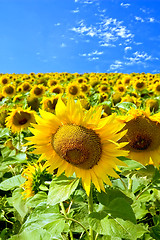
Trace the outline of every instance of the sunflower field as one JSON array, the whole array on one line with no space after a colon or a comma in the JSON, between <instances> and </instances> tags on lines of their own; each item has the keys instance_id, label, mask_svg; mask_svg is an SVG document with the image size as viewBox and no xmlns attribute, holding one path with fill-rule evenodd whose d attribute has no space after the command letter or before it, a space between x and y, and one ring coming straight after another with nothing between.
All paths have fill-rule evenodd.
<instances>
[{"instance_id":1,"label":"sunflower field","mask_svg":"<svg viewBox=\"0 0 160 240\"><path fill-rule=\"evenodd\" d=\"M0 240L105 240L143 240L160 239L160 173L159 167L160 163L160 74L140 73L125 74L121 73L59 73L0 74L0 163Z\"/></svg>"}]
</instances>

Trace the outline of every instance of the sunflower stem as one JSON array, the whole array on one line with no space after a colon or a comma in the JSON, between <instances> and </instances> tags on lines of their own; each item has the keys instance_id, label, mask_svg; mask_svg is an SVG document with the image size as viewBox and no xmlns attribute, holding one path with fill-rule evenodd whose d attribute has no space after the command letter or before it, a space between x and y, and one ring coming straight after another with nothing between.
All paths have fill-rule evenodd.
<instances>
[{"instance_id":1,"label":"sunflower stem","mask_svg":"<svg viewBox=\"0 0 160 240\"><path fill-rule=\"evenodd\" d=\"M60 202L60 207L61 205L62 212L67 220L68 220L67 214L64 206L63 202ZM73 240L74 240L73 234L71 230L69 231L70 235L70 239Z\"/></svg>"},{"instance_id":2,"label":"sunflower stem","mask_svg":"<svg viewBox=\"0 0 160 240\"><path fill-rule=\"evenodd\" d=\"M132 189L132 185L133 181L131 177L129 177L128 182L128 190L131 191Z\"/></svg>"},{"instance_id":3,"label":"sunflower stem","mask_svg":"<svg viewBox=\"0 0 160 240\"><path fill-rule=\"evenodd\" d=\"M89 196L88 197L88 212L89 214L93 212L93 198L92 191L92 187L91 187ZM91 226L90 227L89 240L94 240L94 235L95 235L93 230Z\"/></svg>"}]
</instances>

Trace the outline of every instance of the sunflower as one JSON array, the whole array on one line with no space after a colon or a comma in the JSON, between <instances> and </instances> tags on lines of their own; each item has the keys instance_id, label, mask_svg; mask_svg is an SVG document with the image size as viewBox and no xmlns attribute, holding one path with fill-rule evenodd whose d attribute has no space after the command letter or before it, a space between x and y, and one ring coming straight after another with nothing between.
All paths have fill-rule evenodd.
<instances>
[{"instance_id":1,"label":"sunflower","mask_svg":"<svg viewBox=\"0 0 160 240\"><path fill-rule=\"evenodd\" d=\"M1 86L2 84L3 86L7 84L9 84L10 81L8 77L6 76L2 76L0 79Z\"/></svg>"},{"instance_id":2,"label":"sunflower","mask_svg":"<svg viewBox=\"0 0 160 240\"><path fill-rule=\"evenodd\" d=\"M40 84L38 85L36 85L31 89L30 94L32 97L38 97L36 98L42 97L46 89L45 86L44 86Z\"/></svg>"},{"instance_id":3,"label":"sunflower","mask_svg":"<svg viewBox=\"0 0 160 240\"><path fill-rule=\"evenodd\" d=\"M159 82L155 84L154 83L153 88L154 92L158 95L160 95L160 82Z\"/></svg>"},{"instance_id":4,"label":"sunflower","mask_svg":"<svg viewBox=\"0 0 160 240\"><path fill-rule=\"evenodd\" d=\"M23 170L22 175L26 180L21 186L23 189L22 196L23 194L24 198L28 198L32 196L33 196L40 191L40 186L45 184L45 181L50 181L52 180L52 176L47 170L46 166L44 164L43 167L40 163L38 164L30 165L29 163L27 168Z\"/></svg>"},{"instance_id":5,"label":"sunflower","mask_svg":"<svg viewBox=\"0 0 160 240\"><path fill-rule=\"evenodd\" d=\"M101 119L102 108L90 108L90 110L86 112L82 107L79 100L75 103L73 98L69 99L66 105L63 102L59 97L55 110L56 115L40 110L40 113L42 117L36 116L36 120L38 124L32 124L34 128L30 128L30 130L35 136L25 138L31 142L26 143L30 145L34 144L35 150L32 152L36 154L41 154L40 160L47 159L48 170L52 173L56 169L58 169L57 176L65 172L66 177L71 176L75 173L77 177L82 179L82 183L87 195L89 195L91 182L91 180L99 192L101 190L105 191L103 182L110 185L112 185L107 175L114 177L119 177L117 173L113 170L116 168L116 164L121 165L126 165L115 157L122 156L126 156L128 152L120 149L126 145L126 143L122 143L118 144L117 142L125 133L125 131L118 133L124 126L123 124L117 121L115 115L114 115Z\"/></svg>"},{"instance_id":6,"label":"sunflower","mask_svg":"<svg viewBox=\"0 0 160 240\"><path fill-rule=\"evenodd\" d=\"M2 94L6 97L13 97L15 93L15 88L12 84L8 84L4 86L2 90Z\"/></svg>"},{"instance_id":7,"label":"sunflower","mask_svg":"<svg viewBox=\"0 0 160 240\"><path fill-rule=\"evenodd\" d=\"M33 87L29 84L31 83L25 82L21 85L21 87L23 92L27 92Z\"/></svg>"},{"instance_id":8,"label":"sunflower","mask_svg":"<svg viewBox=\"0 0 160 240\"><path fill-rule=\"evenodd\" d=\"M151 112L153 111L154 112L158 111L159 107L159 103L157 99L147 99L146 102L146 108L149 108Z\"/></svg>"},{"instance_id":9,"label":"sunflower","mask_svg":"<svg viewBox=\"0 0 160 240\"><path fill-rule=\"evenodd\" d=\"M138 90L136 91L141 91L146 88L146 84L144 80L140 79L141 80L136 80L134 85L134 89Z\"/></svg>"},{"instance_id":10,"label":"sunflower","mask_svg":"<svg viewBox=\"0 0 160 240\"><path fill-rule=\"evenodd\" d=\"M160 159L160 141L159 143L160 135L160 113L155 114L151 116L149 109L145 111L138 109L134 109L132 108L128 113L126 116L119 116L120 121L126 124L124 128L121 130L128 130L125 136L123 136L121 140L118 142L124 141L128 141L129 143L122 149L127 150L129 150L129 158L130 158L139 162L145 165L152 163L157 167L159 167Z\"/></svg>"},{"instance_id":11,"label":"sunflower","mask_svg":"<svg viewBox=\"0 0 160 240\"><path fill-rule=\"evenodd\" d=\"M71 84L70 82L66 88L66 92L67 96L72 97L77 97L80 93L80 88L79 84L75 82L71 82Z\"/></svg>"},{"instance_id":12,"label":"sunflower","mask_svg":"<svg viewBox=\"0 0 160 240\"><path fill-rule=\"evenodd\" d=\"M63 87L59 84L58 84L54 86L51 86L50 91L51 93L60 94L64 92L64 91Z\"/></svg>"},{"instance_id":13,"label":"sunflower","mask_svg":"<svg viewBox=\"0 0 160 240\"><path fill-rule=\"evenodd\" d=\"M51 97L43 97L42 102L41 100L42 106L42 110L44 110L50 112L54 112L58 99L58 96L53 96Z\"/></svg>"},{"instance_id":14,"label":"sunflower","mask_svg":"<svg viewBox=\"0 0 160 240\"><path fill-rule=\"evenodd\" d=\"M6 127L11 128L12 132L19 132L24 129L28 128L29 124L35 122L34 111L30 110L30 108L24 110L23 108L19 107L17 109L13 109L9 115L6 119Z\"/></svg>"}]
</instances>

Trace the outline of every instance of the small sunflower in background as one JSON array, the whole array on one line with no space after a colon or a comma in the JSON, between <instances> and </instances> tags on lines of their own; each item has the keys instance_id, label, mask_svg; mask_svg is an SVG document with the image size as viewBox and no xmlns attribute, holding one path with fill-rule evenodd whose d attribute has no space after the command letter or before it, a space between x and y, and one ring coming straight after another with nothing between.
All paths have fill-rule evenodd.
<instances>
[{"instance_id":1,"label":"small sunflower in background","mask_svg":"<svg viewBox=\"0 0 160 240\"><path fill-rule=\"evenodd\" d=\"M117 93L121 94L122 97L126 92L127 90L126 87L122 84L118 84L120 85L116 85L114 89Z\"/></svg>"},{"instance_id":2,"label":"small sunflower in background","mask_svg":"<svg viewBox=\"0 0 160 240\"><path fill-rule=\"evenodd\" d=\"M43 97L43 98L41 102L42 106L42 110L44 110L50 112L54 112L55 110L55 109L59 96L54 96L50 97Z\"/></svg>"},{"instance_id":3,"label":"small sunflower in background","mask_svg":"<svg viewBox=\"0 0 160 240\"><path fill-rule=\"evenodd\" d=\"M159 103L157 99L148 99L144 102L146 103L146 108L149 108L150 112L154 112L158 111L159 107Z\"/></svg>"},{"instance_id":4,"label":"small sunflower in background","mask_svg":"<svg viewBox=\"0 0 160 240\"><path fill-rule=\"evenodd\" d=\"M29 82L26 82L22 83L21 87L23 92L27 92L30 91L31 87L32 89L32 86Z\"/></svg>"},{"instance_id":5,"label":"small sunflower in background","mask_svg":"<svg viewBox=\"0 0 160 240\"><path fill-rule=\"evenodd\" d=\"M24 109L20 107L17 107L17 109L14 109L9 113L7 118L6 119L6 127L10 128L12 132L19 132L27 128L30 124L35 122L35 115L34 111L33 111L29 109Z\"/></svg>"},{"instance_id":6,"label":"small sunflower in background","mask_svg":"<svg viewBox=\"0 0 160 240\"><path fill-rule=\"evenodd\" d=\"M38 98L42 97L46 90L46 87L40 84L38 85L33 86L30 92L30 96L33 97L37 97Z\"/></svg>"},{"instance_id":7,"label":"small sunflower in background","mask_svg":"<svg viewBox=\"0 0 160 240\"><path fill-rule=\"evenodd\" d=\"M0 83L2 86L6 85L10 83L10 79L6 76L2 76L0 79Z\"/></svg>"},{"instance_id":8,"label":"small sunflower in background","mask_svg":"<svg viewBox=\"0 0 160 240\"><path fill-rule=\"evenodd\" d=\"M52 79L49 79L47 83L48 87L51 87L57 85L59 81L60 80L56 79L50 78Z\"/></svg>"},{"instance_id":9,"label":"small sunflower in background","mask_svg":"<svg viewBox=\"0 0 160 240\"><path fill-rule=\"evenodd\" d=\"M131 80L132 80L131 76L127 75L129 76L124 76L122 79L122 84L124 84L126 86L130 86L131 84Z\"/></svg>"},{"instance_id":10,"label":"small sunflower in background","mask_svg":"<svg viewBox=\"0 0 160 240\"><path fill-rule=\"evenodd\" d=\"M55 86L51 86L49 90L51 93L60 94L62 94L64 91L63 85L62 87L60 84L56 84Z\"/></svg>"},{"instance_id":11,"label":"small sunflower in background","mask_svg":"<svg viewBox=\"0 0 160 240\"><path fill-rule=\"evenodd\" d=\"M154 84L152 88L154 92L156 95L160 95L160 82L156 82L158 83Z\"/></svg>"},{"instance_id":12,"label":"small sunflower in background","mask_svg":"<svg viewBox=\"0 0 160 240\"><path fill-rule=\"evenodd\" d=\"M14 85L12 84L9 84L5 85L2 89L2 94L6 97L13 97L14 96L16 91Z\"/></svg>"},{"instance_id":13,"label":"small sunflower in background","mask_svg":"<svg viewBox=\"0 0 160 240\"><path fill-rule=\"evenodd\" d=\"M46 159L46 163L49 167L48 171L51 173L56 169L58 170L57 174L58 176L64 172L67 177L72 176L74 172L77 177L82 179L82 184L88 196L90 192L91 181L94 184L98 191L105 191L103 183L104 182L109 185L112 185L108 175L116 178L120 176L113 170L116 169L116 165L120 165L124 166L125 164L116 157L121 156L127 156L128 151L120 149L127 144L116 142L123 137L126 131L120 132L125 124L121 123L116 120L116 114L110 116L105 118L101 118L102 112L102 107L92 108L88 111L84 110L78 100L75 104L73 97L69 99L66 106L63 102L61 98L58 99L55 111L55 115L46 111L40 110L41 117L36 116L36 120L38 124L31 124L35 128L30 128L30 130L35 136L25 138L30 142L26 143L29 145L34 145L35 149L32 153L41 154L39 161Z\"/></svg>"},{"instance_id":14,"label":"small sunflower in background","mask_svg":"<svg viewBox=\"0 0 160 240\"><path fill-rule=\"evenodd\" d=\"M134 89L137 91L141 91L147 87L146 82L141 79L138 79L138 81L137 79L133 85Z\"/></svg>"},{"instance_id":15,"label":"small sunflower in background","mask_svg":"<svg viewBox=\"0 0 160 240\"><path fill-rule=\"evenodd\" d=\"M145 111L138 109L134 109L132 108L128 113L128 114L123 116L119 116L119 120L124 123L126 124L123 130L127 130L127 132L125 136L123 136L119 142L127 141L129 143L122 149L130 151L128 156L129 158L137 161L144 165L151 164L155 165L159 169L160 159L160 113L155 114L151 116L149 109Z\"/></svg>"},{"instance_id":16,"label":"small sunflower in background","mask_svg":"<svg viewBox=\"0 0 160 240\"><path fill-rule=\"evenodd\" d=\"M39 163L40 164L34 164L32 165L28 164L27 168L23 170L22 175L26 180L21 186L24 191L23 190L22 195L25 197L23 198L28 198L33 196L41 190L41 186L45 187L45 182L47 181L51 181L52 179L52 174L50 174L47 170L46 166ZM46 189L47 191L47 187L46 185Z\"/></svg>"},{"instance_id":17,"label":"small sunflower in background","mask_svg":"<svg viewBox=\"0 0 160 240\"><path fill-rule=\"evenodd\" d=\"M69 97L76 97L81 93L79 84L76 82L73 82L69 83L66 87L66 95Z\"/></svg>"}]
</instances>

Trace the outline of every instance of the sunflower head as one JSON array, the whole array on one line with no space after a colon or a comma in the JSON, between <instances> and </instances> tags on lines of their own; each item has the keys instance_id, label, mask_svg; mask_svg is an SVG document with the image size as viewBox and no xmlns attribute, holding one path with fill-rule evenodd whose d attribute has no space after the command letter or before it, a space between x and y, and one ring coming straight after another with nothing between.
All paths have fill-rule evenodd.
<instances>
[{"instance_id":1,"label":"sunflower head","mask_svg":"<svg viewBox=\"0 0 160 240\"><path fill-rule=\"evenodd\" d=\"M2 94L6 97L13 97L15 93L15 88L12 84L8 84L4 86L2 90Z\"/></svg>"},{"instance_id":2,"label":"sunflower head","mask_svg":"<svg viewBox=\"0 0 160 240\"><path fill-rule=\"evenodd\" d=\"M129 150L129 156L130 158L139 162L145 165L149 164L151 159L155 167L159 167L160 160L159 159L160 145L159 141L160 137L160 113L151 116L150 113L149 108L145 111L137 109L131 109L128 113L128 115L119 117L122 121L126 123L126 124L123 130L127 130L127 131L126 135L119 141L128 141L128 145L125 146L124 149Z\"/></svg>"},{"instance_id":3,"label":"sunflower head","mask_svg":"<svg viewBox=\"0 0 160 240\"><path fill-rule=\"evenodd\" d=\"M30 124L35 122L34 111L33 111L29 109L24 109L20 107L16 108L18 109L13 109L9 115L6 119L6 126L12 130L14 132L18 132L22 131L22 130L27 128Z\"/></svg>"},{"instance_id":4,"label":"sunflower head","mask_svg":"<svg viewBox=\"0 0 160 240\"><path fill-rule=\"evenodd\" d=\"M30 94L32 96L33 98L33 96L38 98L42 97L46 89L45 86L44 86L40 84L38 85L36 85L31 89Z\"/></svg>"},{"instance_id":5,"label":"sunflower head","mask_svg":"<svg viewBox=\"0 0 160 240\"><path fill-rule=\"evenodd\" d=\"M155 112L159 109L159 103L157 99L147 99L146 102L146 108L149 108L152 113L152 111Z\"/></svg>"},{"instance_id":6,"label":"sunflower head","mask_svg":"<svg viewBox=\"0 0 160 240\"><path fill-rule=\"evenodd\" d=\"M58 169L57 176L64 172L66 176L72 176L74 172L77 177L82 179L82 183L85 190L89 195L91 180L98 190L104 190L103 182L110 185L111 183L107 175L118 177L118 176L114 170L116 168L116 164L125 165L115 157L127 155L127 151L120 149L127 143L122 143L118 144L117 141L126 133L124 132L118 133L124 126L124 124L117 121L115 115L114 115L101 119L102 112L102 107L94 108L90 108L89 112L82 108L79 99L75 104L73 98L69 99L66 105L59 97L55 110L55 115L51 113L40 110L41 118L36 115L37 124L33 125L36 130L30 128L31 132L35 135L26 139L30 141L28 144L34 144L35 149L33 153L41 154L40 160L47 159L47 163L49 167L49 171L52 173L54 169Z\"/></svg>"},{"instance_id":7,"label":"sunflower head","mask_svg":"<svg viewBox=\"0 0 160 240\"><path fill-rule=\"evenodd\" d=\"M2 76L0 80L1 85L4 85L2 86L9 84L10 81L8 77L6 76Z\"/></svg>"},{"instance_id":8,"label":"sunflower head","mask_svg":"<svg viewBox=\"0 0 160 240\"><path fill-rule=\"evenodd\" d=\"M24 198L28 198L32 196L33 196L40 191L40 189L41 185L45 185L46 180L47 181L51 181L52 180L52 176L48 171L44 164L43 166L39 163L40 164L36 164L30 165L29 163L27 168L23 170L22 175L26 180L21 186L23 189L22 196L23 194Z\"/></svg>"},{"instance_id":9,"label":"sunflower head","mask_svg":"<svg viewBox=\"0 0 160 240\"><path fill-rule=\"evenodd\" d=\"M67 96L72 97L77 97L80 93L80 88L78 84L79 83L74 82L70 82L72 83L69 83L66 89L66 92Z\"/></svg>"}]
</instances>

